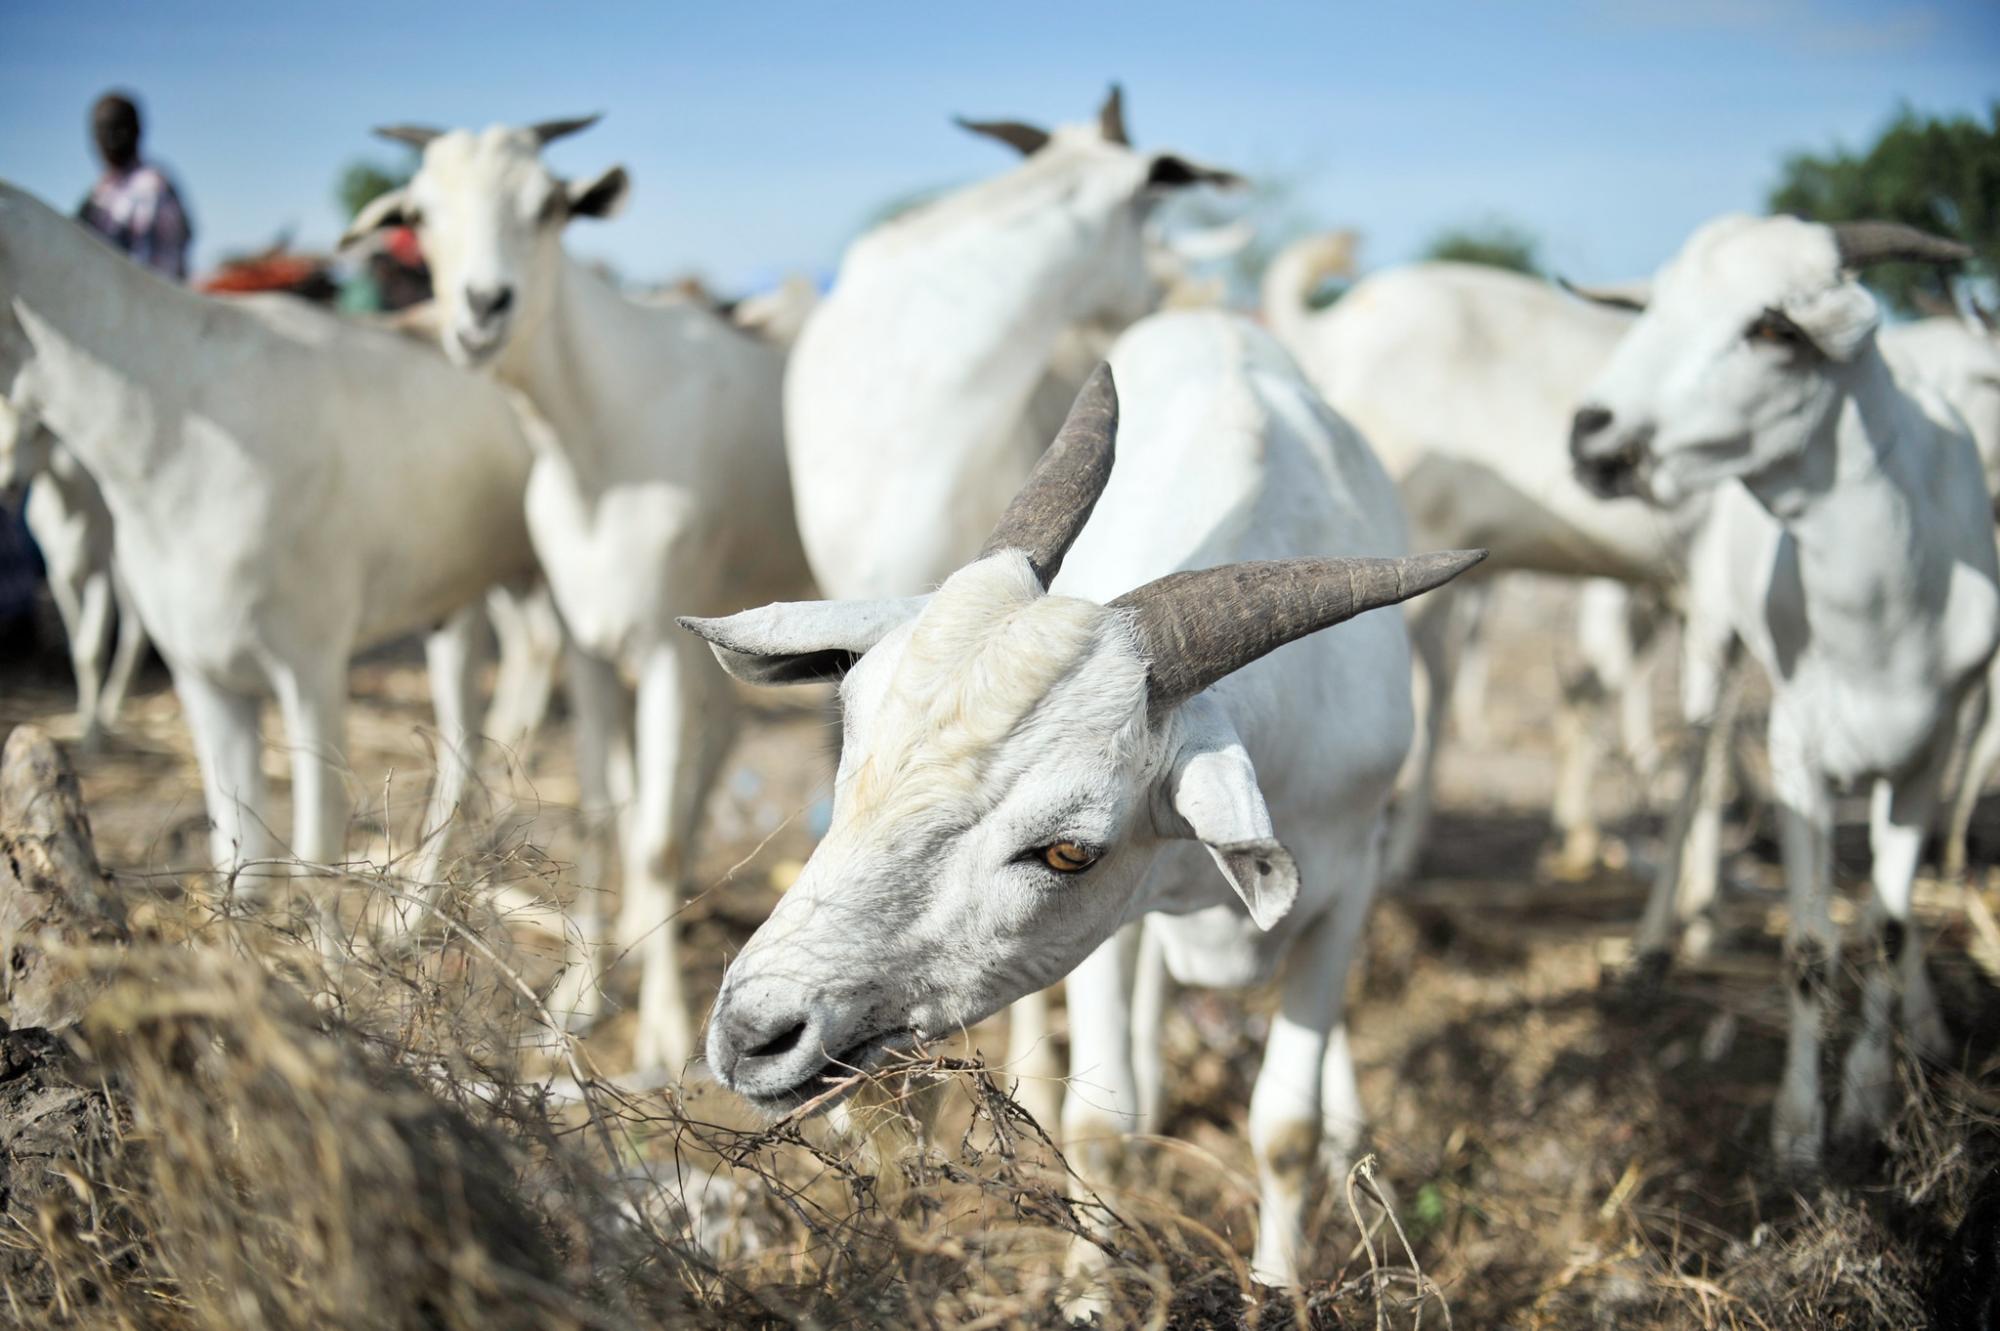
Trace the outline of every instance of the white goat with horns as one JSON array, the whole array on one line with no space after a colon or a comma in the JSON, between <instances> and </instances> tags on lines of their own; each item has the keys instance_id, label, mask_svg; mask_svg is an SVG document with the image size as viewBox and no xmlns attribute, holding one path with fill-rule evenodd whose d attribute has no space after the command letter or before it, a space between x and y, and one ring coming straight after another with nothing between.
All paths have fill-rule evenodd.
<instances>
[{"instance_id":1,"label":"white goat with horns","mask_svg":"<svg viewBox=\"0 0 2000 1331\"><path fill-rule=\"evenodd\" d=\"M292 755L294 823L290 852L308 863L342 860L349 804L343 769L348 660L356 649L447 621L428 643L443 751L425 831L439 829L463 788L471 736L473 603L491 585L534 569L520 508L529 450L503 395L393 333L359 326L287 299L219 300L190 293L133 264L23 191L0 182L0 395L12 406L0 416L0 473L20 466L9 454L49 426L98 483L113 519L117 557L141 616L168 663L196 745L218 867L260 859L275 850L261 817L260 702L275 691ZM439 837L430 837L419 874L433 877Z\"/></svg>"},{"instance_id":2,"label":"white goat with horns","mask_svg":"<svg viewBox=\"0 0 2000 1331\"><path fill-rule=\"evenodd\" d=\"M963 128L1006 144L1024 157L1016 168L916 208L859 238L847 252L831 292L809 318L792 357L785 390L787 440L802 538L820 591L833 598L911 596L931 589L963 564L1028 474L1083 379L1117 331L1154 309L1162 293L1160 253L1147 238L1147 221L1163 198L1194 185L1236 183L1233 174L1131 146L1121 90L1114 86L1094 121L1045 130L1017 121L958 121ZM1044 1114L1055 1106L1041 1094L1049 1062L1046 999L1034 993L1015 1008L1009 1065L1024 1076L1021 1093Z\"/></svg>"},{"instance_id":3,"label":"white goat with horns","mask_svg":"<svg viewBox=\"0 0 2000 1331\"><path fill-rule=\"evenodd\" d=\"M959 121L1023 153L1018 167L909 211L859 238L846 253L831 291L810 316L793 355L785 389L787 439L802 538L821 591L841 599L909 595L930 589L961 565L1028 474L1079 381L1061 387L1051 413L1036 409L1060 342L1078 327L1121 329L1156 306L1161 287L1148 266L1146 217L1166 194L1199 183L1232 183L1233 175L1131 145L1117 88L1094 122L1044 130L1014 121Z\"/></svg>"},{"instance_id":4,"label":"white goat with horns","mask_svg":"<svg viewBox=\"0 0 2000 1331\"><path fill-rule=\"evenodd\" d=\"M706 797L734 732L735 706L728 682L673 621L677 614L710 613L802 590L807 584L783 450L780 397L784 354L698 302L635 302L564 252L560 236L567 220L610 216L627 190L622 166L577 183L558 179L540 159L543 146L593 125L595 116L477 133L398 126L377 133L422 149L422 164L409 184L374 201L355 219L349 237L389 224L414 225L432 269L445 350L462 365L485 367L523 396L543 425L530 431L538 449L526 496L529 528L562 617L578 648L568 665L577 711L579 777L585 807L608 829L613 802L625 796L622 942L638 948L643 962L634 1060L644 1074L677 1073L691 1050L676 949L678 901ZM588 956L552 1004L579 1022L594 1016L605 941L592 882L580 904ZM635 723L636 784L614 773L613 736ZM637 680L636 712L622 676Z\"/></svg>"},{"instance_id":5,"label":"white goat with horns","mask_svg":"<svg viewBox=\"0 0 2000 1331\"><path fill-rule=\"evenodd\" d=\"M1717 490L1705 538L1721 542L1734 575L1712 590L1729 625L1769 674L1774 695L1767 738L1780 822L1790 918L1785 946L1791 1019L1784 1072L1772 1123L1774 1150L1787 1167L1815 1167L1826 1135L1819 1091L1820 1032L1840 948L1832 920L1832 795L1837 786L1871 785L1873 960L1864 983L1862 1025L1845 1062L1836 1127L1843 1136L1869 1137L1883 1125L1893 1100L1892 1033L1898 1021L1920 1050L1940 1048L1944 1032L1910 923L1911 886L1967 703L1975 702L2000 635L2000 581L1989 501L1974 446L1952 408L1925 387L1898 384L1876 341L1880 309L1851 271L1882 260L1953 261L1964 248L1891 223L1820 224L1733 216L1703 226L1655 279L1649 304L1603 370L1574 419L1571 447L1579 477L1598 491L1672 505L1701 490Z\"/></svg>"},{"instance_id":6,"label":"white goat with horns","mask_svg":"<svg viewBox=\"0 0 2000 1331\"><path fill-rule=\"evenodd\" d=\"M1688 735L1682 796L1666 830L1666 847L1634 942L1640 978L1649 980L1664 972L1677 950L1700 956L1713 940L1712 908L1720 875L1719 855L1722 812L1740 693L1729 677L1740 669L1728 587L1739 575L1731 550L1748 524L1777 522L1752 506L1731 502L1729 518L1712 532L1708 524L1712 495L1704 491L1681 503L1674 526L1689 529L1684 548L1676 549L1650 580L1654 590L1667 589L1663 604L1684 616L1680 658L1680 710ZM1898 382L1927 384L1937 398L1954 407L1969 428L1992 492L2000 472L2000 348L1989 334L1954 319L1931 319L1881 328L1875 340ZM1971 742L1956 772L1960 782L1944 838L1941 870L1949 877L1962 872L1968 826L1985 777L2000 757L2000 712L1989 710L1984 726L1959 740ZM1585 300L1633 314L1644 309L1649 295L1645 282L1599 289L1563 284ZM1621 611L1618 582L1593 582L1600 637L1617 638L1617 620L1644 621ZM1593 786L1593 746L1578 745L1579 761L1565 764L1565 789L1586 794ZM1598 655L1636 657L1645 647L1627 639ZM1642 687L1648 670L1634 671L1630 686ZM1626 511L1629 501L1605 504L1606 511ZM1628 692L1626 705L1651 703Z\"/></svg>"},{"instance_id":7,"label":"white goat with horns","mask_svg":"<svg viewBox=\"0 0 2000 1331\"><path fill-rule=\"evenodd\" d=\"M706 1050L715 1075L753 1103L776 1111L820 1099L849 1071L874 1067L886 1050L960 1030L1070 972L1072 1078L1062 1124L1071 1142L1142 1128L1158 1051L1145 1047L1158 1013L1133 1012L1132 953L1114 934L1144 917L1159 933L1168 969L1183 982L1238 986L1279 973L1284 989L1250 1112L1264 1208L1255 1269L1268 1280L1296 1280L1305 1181L1315 1157L1341 1158L1357 1141L1361 1110L1342 1020L1346 974L1377 878L1381 813L1410 738L1408 643L1400 615L1367 615L1331 633L1318 631L1440 585L1478 560L1478 551L1407 557L1396 492L1360 438L1329 411L1268 336L1232 316L1177 312L1136 324L1111 354L1134 410L1123 432L1124 464L1112 467L1119 406L1108 367L1090 377L1062 430L975 558L928 598L773 605L720 619L685 621L738 677L763 683L839 678L845 725L831 825L800 879L731 965L711 1016Z\"/></svg>"}]
</instances>

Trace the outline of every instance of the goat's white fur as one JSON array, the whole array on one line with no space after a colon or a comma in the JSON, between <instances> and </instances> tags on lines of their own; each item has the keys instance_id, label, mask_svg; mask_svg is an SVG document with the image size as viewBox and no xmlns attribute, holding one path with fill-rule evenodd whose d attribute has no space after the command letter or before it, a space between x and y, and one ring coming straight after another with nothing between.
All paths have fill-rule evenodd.
<instances>
[{"instance_id":1,"label":"goat's white fur","mask_svg":"<svg viewBox=\"0 0 2000 1331\"><path fill-rule=\"evenodd\" d=\"M825 594L848 599L912 594L931 588L967 560L1039 455L1081 380L1044 384L1060 341L1075 328L1121 328L1153 307L1160 296L1143 224L1161 191L1147 182L1157 155L1107 141L1095 123L1065 126L1013 169L911 210L862 235L846 253L832 289L807 320L793 356L785 389L786 427L801 533L815 577Z\"/></svg>"}]
</instances>

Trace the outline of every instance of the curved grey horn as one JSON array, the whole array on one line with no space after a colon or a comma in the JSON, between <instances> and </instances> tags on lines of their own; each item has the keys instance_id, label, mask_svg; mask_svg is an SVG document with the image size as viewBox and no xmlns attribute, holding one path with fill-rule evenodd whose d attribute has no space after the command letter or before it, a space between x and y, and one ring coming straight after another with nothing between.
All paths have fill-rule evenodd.
<instances>
[{"instance_id":1,"label":"curved grey horn","mask_svg":"<svg viewBox=\"0 0 2000 1331\"><path fill-rule=\"evenodd\" d=\"M601 119L603 112L584 116L539 122L530 126L528 131L536 138L538 146L544 146L558 139L578 133L591 127Z\"/></svg>"},{"instance_id":2,"label":"curved grey horn","mask_svg":"<svg viewBox=\"0 0 2000 1331\"><path fill-rule=\"evenodd\" d=\"M1831 223L1841 264L1848 268L1859 268L1879 262L1898 261L1937 264L1961 262L1972 257L1974 252L1970 247L1902 223L1877 221Z\"/></svg>"},{"instance_id":3,"label":"curved grey horn","mask_svg":"<svg viewBox=\"0 0 2000 1331\"><path fill-rule=\"evenodd\" d=\"M1107 142L1128 146L1132 144L1124 118L1122 87L1114 82L1099 112L1100 133Z\"/></svg>"},{"instance_id":4,"label":"curved grey horn","mask_svg":"<svg viewBox=\"0 0 2000 1331\"><path fill-rule=\"evenodd\" d=\"M954 123L971 132L996 139L1013 147L1024 156L1031 155L1046 145L1051 136L1048 132L1032 125L1016 121L976 121L954 116Z\"/></svg>"},{"instance_id":5,"label":"curved grey horn","mask_svg":"<svg viewBox=\"0 0 2000 1331\"><path fill-rule=\"evenodd\" d=\"M1484 549L1438 552L1397 558L1313 557L1243 562L1167 575L1115 599L1111 606L1128 612L1148 665L1149 707L1157 715L1279 647L1371 609L1398 603L1444 584L1487 557Z\"/></svg>"},{"instance_id":6,"label":"curved grey horn","mask_svg":"<svg viewBox=\"0 0 2000 1331\"><path fill-rule=\"evenodd\" d=\"M372 132L379 137L408 145L421 151L433 140L441 136L445 131L434 127L404 124L375 127Z\"/></svg>"},{"instance_id":7,"label":"curved grey horn","mask_svg":"<svg viewBox=\"0 0 2000 1331\"><path fill-rule=\"evenodd\" d=\"M1026 553L1044 589L1052 583L1071 544L1083 528L1110 475L1114 460L1118 415L1117 392L1109 365L1100 362L1085 382L1056 437L1007 508L981 550L980 559L1008 548Z\"/></svg>"}]
</instances>

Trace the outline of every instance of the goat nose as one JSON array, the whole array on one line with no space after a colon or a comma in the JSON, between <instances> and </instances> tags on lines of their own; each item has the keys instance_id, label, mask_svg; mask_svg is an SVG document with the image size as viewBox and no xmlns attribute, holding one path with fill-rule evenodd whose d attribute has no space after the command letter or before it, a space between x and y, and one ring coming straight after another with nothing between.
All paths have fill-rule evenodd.
<instances>
[{"instance_id":1,"label":"goat nose","mask_svg":"<svg viewBox=\"0 0 2000 1331\"><path fill-rule=\"evenodd\" d=\"M490 321L510 309L513 299L513 292L510 285L501 285L489 291L468 287L466 293L467 304L476 320L482 324Z\"/></svg>"},{"instance_id":2,"label":"goat nose","mask_svg":"<svg viewBox=\"0 0 2000 1331\"><path fill-rule=\"evenodd\" d=\"M720 1036L721 1072L726 1080L753 1066L781 1060L795 1051L805 1040L811 1023L804 1009L786 1008L774 1011L747 1004L732 1004L716 1015L715 1022Z\"/></svg>"},{"instance_id":3,"label":"goat nose","mask_svg":"<svg viewBox=\"0 0 2000 1331\"><path fill-rule=\"evenodd\" d=\"M1580 457L1582 448L1589 438L1605 429L1612 422L1613 414L1609 409L1596 405L1586 405L1576 411L1573 418L1570 439L1570 449L1573 456Z\"/></svg>"}]
</instances>

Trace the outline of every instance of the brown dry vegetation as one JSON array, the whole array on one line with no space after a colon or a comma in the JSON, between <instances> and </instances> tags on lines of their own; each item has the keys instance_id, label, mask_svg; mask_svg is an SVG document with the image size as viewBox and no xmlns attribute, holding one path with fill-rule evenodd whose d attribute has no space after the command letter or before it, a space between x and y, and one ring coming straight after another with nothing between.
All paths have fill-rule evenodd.
<instances>
[{"instance_id":1,"label":"brown dry vegetation","mask_svg":"<svg viewBox=\"0 0 2000 1331\"><path fill-rule=\"evenodd\" d=\"M109 751L77 758L102 858L127 904L136 942L81 958L107 986L67 1042L16 1031L0 1047L0 1322L79 1327L1059 1326L1063 1253L1075 1234L1096 1236L1113 1259L1107 1326L1793 1327L1919 1326L1943 1241L2000 1155L2000 1001L1955 888L1921 894L1935 977L1962 1046L1952 1067L1908 1070L1908 1104L1879 1153L1837 1161L1824 1185L1790 1187L1761 1163L1783 1023L1770 850L1747 828L1716 956L1641 997L1617 980L1642 888L1635 872L1566 884L1541 873L1561 599L1543 589L1510 597L1488 743L1454 748L1426 877L1376 910L1351 1020L1385 1209L1363 1172L1333 1183L1319 1205L1313 1285L1292 1299L1249 1284L1253 1184L1243 1121L1270 995L1182 993L1169 1015L1169 1137L1134 1146L1120 1187L1071 1204L1060 1156L978 1065L1003 1042L992 1026L880 1080L854 1115L867 1132L837 1140L822 1122L759 1124L696 1076L678 1093L620 1088L628 1019L615 1017L571 1052L540 1038L550 943L490 907L490 885L578 892L566 727L548 726L532 759L494 754L492 798L460 828L445 919L416 955L386 958L353 941L323 952L285 915L226 916L210 876L184 871L204 845L197 783L171 693L155 678ZM808 808L824 780L826 735L817 711L765 702L717 792L684 953L697 992L709 991L811 843ZM380 867L407 842L428 767L422 670L396 653L358 666L353 736L359 864L341 882L347 917L406 885ZM43 660L0 673L0 730L31 719L62 729L67 683ZM1631 816L1630 780L1605 788L1606 813ZM1841 863L1851 879L1866 848L1844 836ZM1630 845L1643 857L1648 821L1632 818Z\"/></svg>"}]
</instances>

